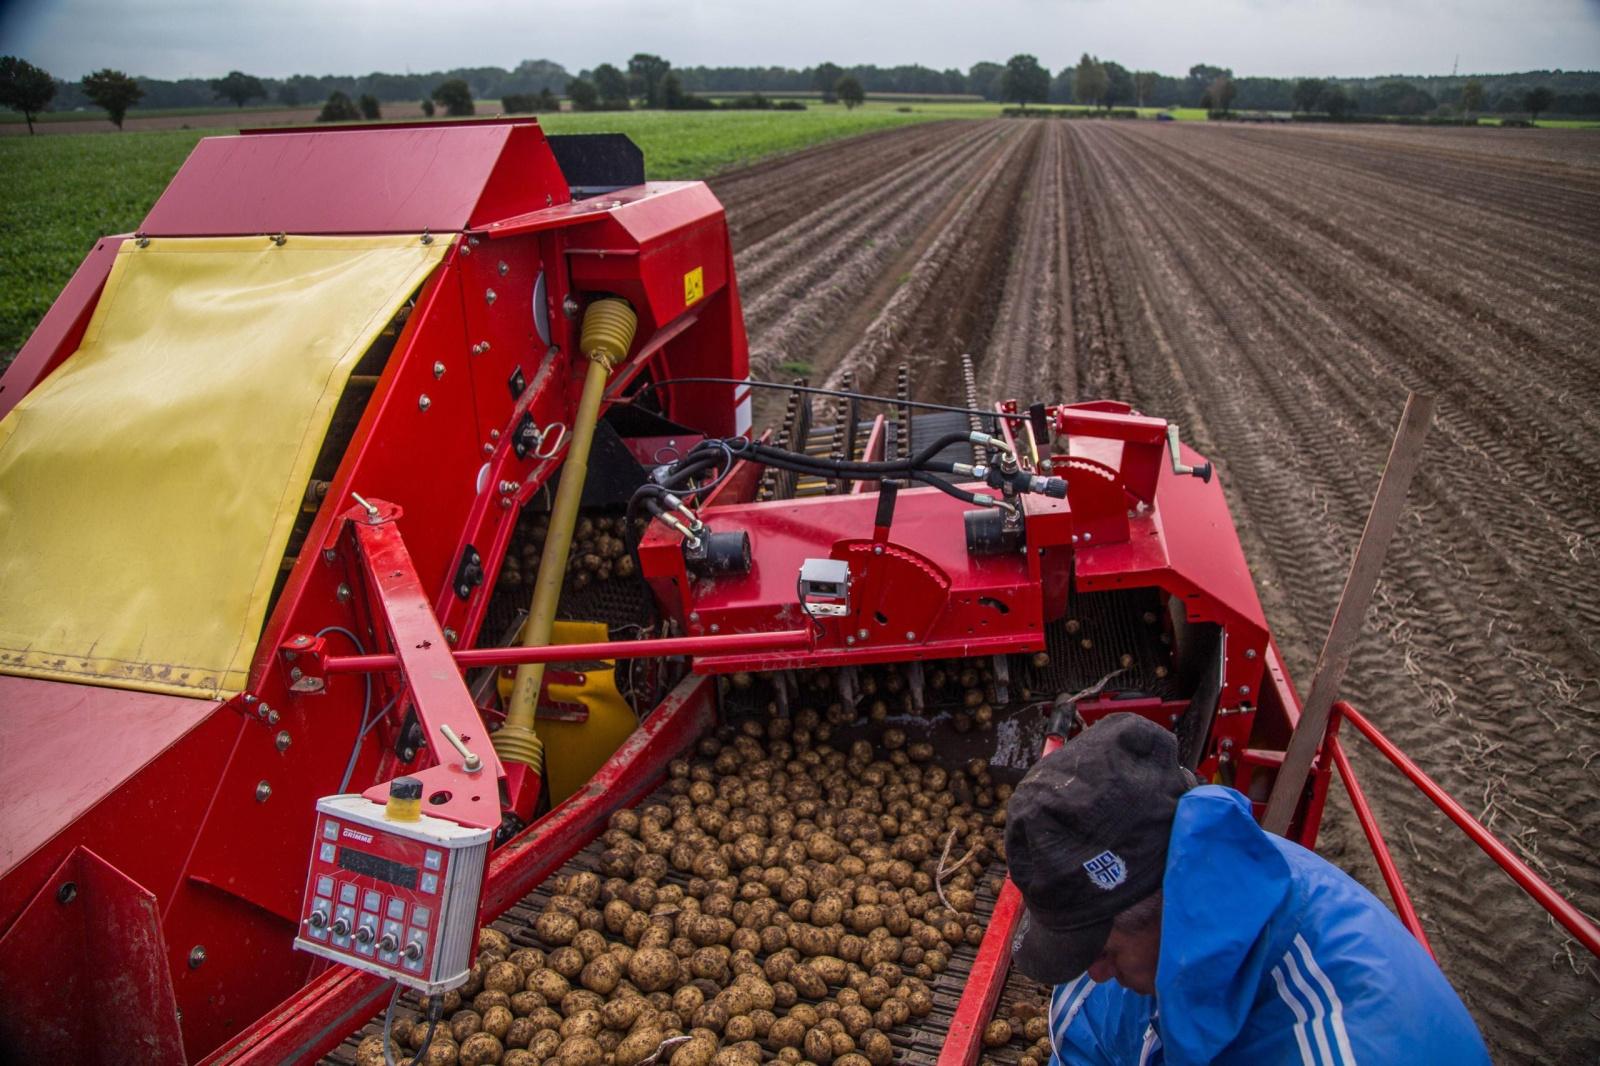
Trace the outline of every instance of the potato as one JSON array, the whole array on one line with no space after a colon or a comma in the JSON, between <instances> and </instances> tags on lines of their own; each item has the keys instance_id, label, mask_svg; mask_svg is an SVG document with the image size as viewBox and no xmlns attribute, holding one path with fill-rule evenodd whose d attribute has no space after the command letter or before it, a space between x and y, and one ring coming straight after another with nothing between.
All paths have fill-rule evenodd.
<instances>
[{"instance_id":1,"label":"potato","mask_svg":"<svg viewBox=\"0 0 1600 1066\"><path fill-rule=\"evenodd\" d=\"M643 991L651 992L665 990L676 982L680 968L678 959L672 952L661 948L645 948L636 952L628 964L628 978Z\"/></svg>"},{"instance_id":2,"label":"potato","mask_svg":"<svg viewBox=\"0 0 1600 1066\"><path fill-rule=\"evenodd\" d=\"M576 916L547 908L535 921L534 930L537 936L545 943L558 946L570 944L582 928ZM570 897L555 897L559 899Z\"/></svg>"},{"instance_id":3,"label":"potato","mask_svg":"<svg viewBox=\"0 0 1600 1066\"><path fill-rule=\"evenodd\" d=\"M537 1027L528 1017L514 1017L501 1038L503 1044L508 1048L527 1048L538 1031Z\"/></svg>"},{"instance_id":4,"label":"potato","mask_svg":"<svg viewBox=\"0 0 1600 1066\"><path fill-rule=\"evenodd\" d=\"M512 954L512 946L510 940L504 933L490 927L484 927L479 930L477 948L479 952L495 952L504 958Z\"/></svg>"},{"instance_id":5,"label":"potato","mask_svg":"<svg viewBox=\"0 0 1600 1066\"><path fill-rule=\"evenodd\" d=\"M608 995L615 990L623 975L623 966L616 956L606 953L597 956L587 963L579 976L579 982L585 988L601 995Z\"/></svg>"},{"instance_id":6,"label":"potato","mask_svg":"<svg viewBox=\"0 0 1600 1066\"><path fill-rule=\"evenodd\" d=\"M604 1059L604 1051L592 1036L575 1036L562 1041L555 1051L554 1066L602 1066Z\"/></svg>"},{"instance_id":7,"label":"potato","mask_svg":"<svg viewBox=\"0 0 1600 1066\"><path fill-rule=\"evenodd\" d=\"M500 1061L502 1066L539 1066L541 1060L532 1052L524 1048L512 1048L506 1050Z\"/></svg>"},{"instance_id":8,"label":"potato","mask_svg":"<svg viewBox=\"0 0 1600 1066\"><path fill-rule=\"evenodd\" d=\"M1009 1021L998 1019L991 1022L986 1026L982 1035L982 1042L985 1047L995 1048L1003 1046L1011 1041L1012 1031Z\"/></svg>"},{"instance_id":9,"label":"potato","mask_svg":"<svg viewBox=\"0 0 1600 1066\"><path fill-rule=\"evenodd\" d=\"M456 1043L461 1043L482 1029L482 1017L474 1010L461 1010L453 1014L442 1028L446 1028Z\"/></svg>"},{"instance_id":10,"label":"potato","mask_svg":"<svg viewBox=\"0 0 1600 1066\"><path fill-rule=\"evenodd\" d=\"M462 1042L458 1054L459 1066L496 1066L500 1063L504 1049L499 1039L487 1032L479 1032Z\"/></svg>"}]
</instances>

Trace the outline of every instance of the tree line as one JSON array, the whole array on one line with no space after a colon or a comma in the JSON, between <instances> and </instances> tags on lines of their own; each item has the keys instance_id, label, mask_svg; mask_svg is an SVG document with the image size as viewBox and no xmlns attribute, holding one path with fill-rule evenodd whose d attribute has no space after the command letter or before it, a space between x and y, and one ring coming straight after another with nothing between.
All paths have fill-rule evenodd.
<instances>
[{"instance_id":1,"label":"tree line","mask_svg":"<svg viewBox=\"0 0 1600 1066\"><path fill-rule=\"evenodd\" d=\"M826 62L799 69L776 67L674 67L663 57L639 52L621 66L607 63L573 75L553 60L526 60L514 68L476 67L417 74L372 73L360 76L295 76L273 80L234 70L222 78L166 80L138 77L107 68L73 82L59 79L17 57L0 57L0 104L22 112L29 123L43 110L103 109L119 127L131 107L178 108L233 104L274 104L291 107L322 103L324 121L380 117L384 102L421 100L425 113L471 114L473 99L498 99L509 113L555 110L564 94L576 109L804 106L770 99L765 94L819 93L824 101L854 105L868 93L963 94L992 101L1127 106L1321 112L1335 118L1357 113L1405 116L1496 113L1600 115L1600 72L1539 71L1500 75L1368 79L1240 77L1226 67L1195 63L1184 76L1136 70L1090 55L1053 73L1026 54L1003 63L980 61L964 71L915 65L844 67ZM709 98L736 95L739 99L715 103Z\"/></svg>"}]
</instances>

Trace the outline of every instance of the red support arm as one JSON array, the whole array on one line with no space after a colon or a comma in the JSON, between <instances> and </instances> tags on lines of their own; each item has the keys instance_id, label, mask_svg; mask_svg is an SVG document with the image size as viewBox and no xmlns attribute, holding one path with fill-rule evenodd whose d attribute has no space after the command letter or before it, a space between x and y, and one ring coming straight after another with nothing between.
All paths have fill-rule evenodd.
<instances>
[{"instance_id":1,"label":"red support arm","mask_svg":"<svg viewBox=\"0 0 1600 1066\"><path fill-rule=\"evenodd\" d=\"M686 655L710 655L809 649L813 642L811 630L768 631L753 633L554 645L545 646L468 649L450 653L457 671L481 667L589 660L615 660ZM326 675L386 671L401 668L400 656L389 654L359 656L329 656L322 662L322 669Z\"/></svg>"},{"instance_id":2,"label":"red support arm","mask_svg":"<svg viewBox=\"0 0 1600 1066\"><path fill-rule=\"evenodd\" d=\"M401 509L377 500L368 506L353 508L345 515L396 658L436 765L409 774L421 780L428 813L469 826L494 829L501 824L500 783L503 770L410 557L396 523ZM363 793L369 799L382 804L388 797L388 784L379 784ZM462 754L454 740L470 750L472 758Z\"/></svg>"},{"instance_id":3,"label":"red support arm","mask_svg":"<svg viewBox=\"0 0 1600 1066\"><path fill-rule=\"evenodd\" d=\"M1535 873L1480 823L1476 820L1348 702L1339 700L1334 706L1334 713L1345 718L1443 812L1591 953L1600 956L1600 928Z\"/></svg>"},{"instance_id":4,"label":"red support arm","mask_svg":"<svg viewBox=\"0 0 1600 1066\"><path fill-rule=\"evenodd\" d=\"M1343 749L1334 733L1339 719L1336 714L1331 722L1326 742L1356 814L1393 901L1400 920L1426 950L1432 955L1432 949L1384 837L1361 787Z\"/></svg>"}]
</instances>

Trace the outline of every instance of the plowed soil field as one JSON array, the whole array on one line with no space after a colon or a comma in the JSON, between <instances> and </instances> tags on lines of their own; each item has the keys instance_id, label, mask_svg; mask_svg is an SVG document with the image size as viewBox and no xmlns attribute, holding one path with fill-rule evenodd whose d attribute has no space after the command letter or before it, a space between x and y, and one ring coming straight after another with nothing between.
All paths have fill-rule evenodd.
<instances>
[{"instance_id":1,"label":"plowed soil field","mask_svg":"<svg viewBox=\"0 0 1600 1066\"><path fill-rule=\"evenodd\" d=\"M1034 400L1119 398L1182 424L1184 436L1217 462L1272 624L1295 675L1307 685L1408 389L1439 399L1427 452L1344 692L1549 881L1592 914L1600 905L1600 369L1600 133L1557 131L1252 128L1197 124L1000 121L916 126L827 146L726 175L713 183L729 210L756 374L889 389L899 364L911 364L914 396L960 402L960 355L974 356L980 395ZM1482 1026L1497 1062L1600 1062L1600 976L1594 961L1362 742L1348 744L1446 971ZM1341 793L1323 833L1322 850L1384 893Z\"/></svg>"}]
</instances>

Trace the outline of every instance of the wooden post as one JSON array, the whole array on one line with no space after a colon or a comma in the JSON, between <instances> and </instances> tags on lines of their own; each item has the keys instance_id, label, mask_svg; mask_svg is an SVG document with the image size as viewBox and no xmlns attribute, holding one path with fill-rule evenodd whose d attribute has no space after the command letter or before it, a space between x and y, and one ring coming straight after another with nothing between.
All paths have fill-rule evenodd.
<instances>
[{"instance_id":1,"label":"wooden post","mask_svg":"<svg viewBox=\"0 0 1600 1066\"><path fill-rule=\"evenodd\" d=\"M1408 488L1419 464L1434 402L1431 396L1410 393L1360 541L1314 673L1312 683L1271 792L1263 824L1268 831L1286 835L1304 789L1315 756L1324 739L1328 719L1357 639L1391 539L1399 520Z\"/></svg>"}]
</instances>

